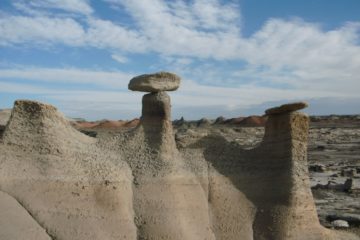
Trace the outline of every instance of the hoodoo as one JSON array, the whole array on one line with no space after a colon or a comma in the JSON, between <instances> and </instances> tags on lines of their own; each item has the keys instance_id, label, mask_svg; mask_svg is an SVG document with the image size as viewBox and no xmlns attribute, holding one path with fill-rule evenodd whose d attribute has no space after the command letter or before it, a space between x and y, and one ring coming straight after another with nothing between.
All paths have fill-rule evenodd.
<instances>
[{"instance_id":1,"label":"hoodoo","mask_svg":"<svg viewBox=\"0 0 360 240\"><path fill-rule=\"evenodd\" d=\"M190 164L198 164L203 161L209 164L208 172L209 184L209 202L211 206L213 229L216 235L216 239L247 239L266 240L270 239L283 240L305 240L309 239L318 240L359 239L349 234L334 232L322 227L319 222L314 202L310 188L307 163L308 117L304 114L294 111L303 108L306 104L294 103L267 110L268 119L266 123L264 140L256 147L247 151L238 145L227 142L222 136L207 136L192 146L185 146L180 151L189 157L189 147L196 148L203 153L205 160L200 156ZM195 155L196 151L192 150L190 155Z\"/></svg>"},{"instance_id":2,"label":"hoodoo","mask_svg":"<svg viewBox=\"0 0 360 240\"><path fill-rule=\"evenodd\" d=\"M123 153L132 169L135 180L134 197L134 206L138 229L139 239L165 239L178 240L187 239L191 240L202 239L210 240L215 238L211 230L209 214L209 207L206 193L202 188L195 175L185 168L184 160L177 150L172 126L170 97L165 91L178 89L181 79L173 73L162 72L153 74L142 75L131 80L128 89L149 92L142 97L142 114L140 124L134 131L128 134L125 141L121 141L120 145L124 144ZM134 145L139 147L134 149Z\"/></svg>"}]
</instances>

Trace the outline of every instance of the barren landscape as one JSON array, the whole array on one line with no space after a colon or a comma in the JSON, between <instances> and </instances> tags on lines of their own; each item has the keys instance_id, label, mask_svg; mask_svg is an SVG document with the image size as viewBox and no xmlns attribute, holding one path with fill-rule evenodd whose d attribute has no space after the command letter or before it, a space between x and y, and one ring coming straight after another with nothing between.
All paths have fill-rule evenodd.
<instances>
[{"instance_id":1,"label":"barren landscape","mask_svg":"<svg viewBox=\"0 0 360 240\"><path fill-rule=\"evenodd\" d=\"M90 122L68 119L53 106L35 101L21 100L16 101L12 110L1 111L0 174L0 239L186 239L253 239L258 240L359 239L360 206L359 201L359 145L360 125L359 116L336 116L310 117L298 111L308 106L303 102L291 103L265 110L265 115L226 119L222 117L212 120L187 121L183 119L171 121L170 96L165 92L176 90L180 83L180 78L174 74L162 72L133 78L129 85L129 90L149 92L143 96L141 118L128 121L112 121Z\"/></svg>"},{"instance_id":2,"label":"barren landscape","mask_svg":"<svg viewBox=\"0 0 360 240\"><path fill-rule=\"evenodd\" d=\"M312 193L314 197L319 219L322 225L329 228L334 228L332 222L336 220L346 220L350 226L341 228L360 234L360 137L360 115L330 115L328 116L314 116L310 117L310 123L308 149L308 163ZM252 116L227 119L220 117L214 120L202 119L195 121L188 121L181 119L173 121L176 142L179 149L185 148L205 136L213 135L217 135L221 136L228 141L241 145L244 149L254 148L261 142L264 135L264 128L267 117L259 116ZM91 136L100 138L109 135L115 135L121 132L132 131L126 127L89 127L83 122L72 123L81 131ZM351 179L351 184L345 185L347 179ZM101 122L92 124L101 126Z\"/></svg>"}]
</instances>

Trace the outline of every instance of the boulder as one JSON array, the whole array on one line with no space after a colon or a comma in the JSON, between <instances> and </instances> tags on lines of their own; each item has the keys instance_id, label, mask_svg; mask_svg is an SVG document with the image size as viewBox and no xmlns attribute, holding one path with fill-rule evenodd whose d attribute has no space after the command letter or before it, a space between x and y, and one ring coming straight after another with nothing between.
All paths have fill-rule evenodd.
<instances>
[{"instance_id":1,"label":"boulder","mask_svg":"<svg viewBox=\"0 0 360 240\"><path fill-rule=\"evenodd\" d=\"M131 79L128 86L129 90L135 91L146 92L152 92L169 91L173 91L178 89L180 85L180 77L175 74L167 72L157 72L159 73L149 74L145 74L135 77Z\"/></svg>"},{"instance_id":2,"label":"boulder","mask_svg":"<svg viewBox=\"0 0 360 240\"><path fill-rule=\"evenodd\" d=\"M332 221L331 224L333 227L338 228L349 228L349 225L347 221L343 220L334 220L336 221Z\"/></svg>"},{"instance_id":3,"label":"boulder","mask_svg":"<svg viewBox=\"0 0 360 240\"><path fill-rule=\"evenodd\" d=\"M309 106L308 105L306 102L295 102L293 103L285 104L278 107L271 108L266 110L265 113L268 115L281 114L295 111L303 109Z\"/></svg>"},{"instance_id":4,"label":"boulder","mask_svg":"<svg viewBox=\"0 0 360 240\"><path fill-rule=\"evenodd\" d=\"M342 169L341 172L341 176L346 177L353 177L357 174L357 170L355 168L351 168L349 169Z\"/></svg>"},{"instance_id":5,"label":"boulder","mask_svg":"<svg viewBox=\"0 0 360 240\"><path fill-rule=\"evenodd\" d=\"M327 171L327 169L325 165L321 164L314 164L309 166L309 171L314 172L320 172L322 173Z\"/></svg>"},{"instance_id":6,"label":"boulder","mask_svg":"<svg viewBox=\"0 0 360 240\"><path fill-rule=\"evenodd\" d=\"M349 225L360 226L360 214L348 213L344 213L342 214L332 214L327 216L326 219L329 221L342 220L348 222Z\"/></svg>"}]
</instances>

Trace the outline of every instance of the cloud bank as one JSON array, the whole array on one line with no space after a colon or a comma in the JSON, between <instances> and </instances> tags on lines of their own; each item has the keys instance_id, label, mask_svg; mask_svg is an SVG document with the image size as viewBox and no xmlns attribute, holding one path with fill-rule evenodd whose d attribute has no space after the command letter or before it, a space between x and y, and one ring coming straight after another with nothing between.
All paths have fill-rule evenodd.
<instances>
[{"instance_id":1,"label":"cloud bank","mask_svg":"<svg viewBox=\"0 0 360 240\"><path fill-rule=\"evenodd\" d=\"M44 1L13 1L14 12L0 12L0 47L8 48L23 47L37 48L62 46L81 48L94 48L108 52L109 57L120 64L131 63L136 64L136 59L132 59L132 54L151 54L155 56L155 61L164 68L172 70L184 77L183 87L173 95L174 102L183 108L192 107L202 108L219 105L232 109L260 104L271 101L289 101L299 99L326 98L356 98L360 89L360 22L349 22L338 28L326 31L321 28L319 24L306 22L300 19L270 19L252 35L247 37L242 36L242 19L240 6L234 2L225 3L217 0L172 1L156 0L151 1L143 0L136 1L124 0L104 0L103 4L129 16L130 22L116 22L101 17L88 0ZM65 99L61 99L62 94L51 94L47 96L66 101L88 102L96 92L97 101L104 104L113 102L124 105L129 104L134 98L126 94L121 97L108 91L115 88L124 95L129 78L144 72L99 70L78 68L53 68L34 66L23 66L19 68L0 68L0 81L4 84L20 84L13 81L20 79L35 88L42 82L48 84L44 87L51 93L62 91L54 89L49 83L54 81L65 85L78 84L83 85L82 94L77 91L69 92ZM89 84L97 87L96 91L89 88Z\"/></svg>"}]
</instances>

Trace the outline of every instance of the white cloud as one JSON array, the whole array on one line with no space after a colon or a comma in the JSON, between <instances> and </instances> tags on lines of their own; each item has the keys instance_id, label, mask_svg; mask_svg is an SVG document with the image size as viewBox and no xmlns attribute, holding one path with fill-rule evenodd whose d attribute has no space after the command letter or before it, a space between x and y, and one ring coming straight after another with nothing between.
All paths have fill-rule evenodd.
<instances>
[{"instance_id":1,"label":"white cloud","mask_svg":"<svg viewBox=\"0 0 360 240\"><path fill-rule=\"evenodd\" d=\"M0 15L0 46L28 44L36 46L63 44L70 46L94 47L108 50L113 53L156 53L159 61L165 60L166 66L194 81L185 81L179 92L174 94L174 100L181 106L188 106L195 103L199 106L210 106L214 104L221 104L234 108L234 102L247 105L283 99L296 99L318 97L357 97L360 90L360 50L359 39L360 23L348 23L337 29L325 31L317 24L305 22L300 19L285 20L279 19L269 19L259 30L249 37L241 36L240 10L239 6L216 0L173 1L155 0L150 1L144 0L133 1L129 0L105 0L128 12L133 21L131 30L124 24L98 18L94 15L88 16L94 11L87 1L33 1L23 5L35 11L58 8L67 11L89 15L75 18L53 15L18 16ZM111 86L125 90L128 80L134 75L126 73L72 69L23 68L25 69L0 69L0 78L15 79L19 78L34 81L47 81L89 83L106 88ZM236 87L232 88L201 86L195 81L220 85L227 81ZM215 64L224 60L234 66L231 74ZM123 55L111 54L112 59L124 64L127 60ZM90 93L82 93L78 97L74 94L74 100L89 99ZM110 101L110 95L98 93L99 99ZM251 79L247 85L243 84L242 79ZM81 4L87 4L88 8L84 7L81 12ZM235 67L240 61L244 62L240 67ZM208 59L215 60L215 63L207 63ZM118 103L124 100L117 99Z\"/></svg>"},{"instance_id":2,"label":"white cloud","mask_svg":"<svg viewBox=\"0 0 360 240\"><path fill-rule=\"evenodd\" d=\"M96 19L90 17L87 28L84 27L74 19L70 18L36 17L14 16L5 16L0 18L0 46L7 46L17 44L27 44L33 47L37 45L42 47L60 44L77 47L84 46L90 46L100 48L122 49L126 51L144 52L145 48L144 39L136 32L125 28L108 21Z\"/></svg>"},{"instance_id":3,"label":"white cloud","mask_svg":"<svg viewBox=\"0 0 360 240\"><path fill-rule=\"evenodd\" d=\"M49 94L53 93L53 90L52 89L36 86L35 86L32 84L27 84L11 82L7 82L0 79L0 92L7 93L15 93L24 94L22 93L31 94Z\"/></svg>"},{"instance_id":4,"label":"white cloud","mask_svg":"<svg viewBox=\"0 0 360 240\"><path fill-rule=\"evenodd\" d=\"M195 0L191 6L193 15L197 17L200 25L206 29L226 29L239 20L239 11L238 7L234 4L228 4L222 5L216 0Z\"/></svg>"},{"instance_id":5,"label":"white cloud","mask_svg":"<svg viewBox=\"0 0 360 240\"><path fill-rule=\"evenodd\" d=\"M0 70L0 92L7 92L39 94L52 102L56 100L61 103L66 103L70 107L68 103L73 102L85 104L81 112L92 111L91 109L85 109L86 103L90 103L105 107L109 105L116 106L126 109L128 113L137 114L141 104L141 96L145 93L134 92L127 90L127 85L133 74L120 72L100 72L91 70L77 69L16 69ZM333 92L317 90L279 89L268 87L261 87L249 84L238 88L230 88L201 85L192 80L184 79L179 90L170 94L172 97L172 104L178 108L197 108L202 114L202 108L207 109L213 106L221 106L225 109L244 108L270 101L290 101L307 99L311 98L338 97L347 97L347 95L340 92ZM58 85L53 87L52 85L38 86L37 81L63 83L63 82L81 84L85 85L79 90L69 90L69 88L63 89ZM30 82L28 84L22 84L11 81L15 79L19 79ZM95 90L88 85L95 84L102 87ZM109 112L118 110L114 108Z\"/></svg>"},{"instance_id":6,"label":"white cloud","mask_svg":"<svg viewBox=\"0 0 360 240\"><path fill-rule=\"evenodd\" d=\"M112 59L113 59L118 62L122 64L128 62L128 58L125 57L118 54L113 54L111 55Z\"/></svg>"},{"instance_id":7,"label":"white cloud","mask_svg":"<svg viewBox=\"0 0 360 240\"><path fill-rule=\"evenodd\" d=\"M37 44L48 45L60 43L73 46L79 46L83 44L85 36L85 32L80 24L74 20L69 18L59 18L37 17L11 16L0 17L0 46L25 43L26 44Z\"/></svg>"},{"instance_id":8,"label":"white cloud","mask_svg":"<svg viewBox=\"0 0 360 240\"><path fill-rule=\"evenodd\" d=\"M88 25L89 23L89 27L86 31L86 42L83 44L101 48L120 49L125 51L136 52L144 52L146 48L146 38L142 36L136 31L130 30L126 28L116 24L110 21L93 18L89 18Z\"/></svg>"},{"instance_id":9,"label":"white cloud","mask_svg":"<svg viewBox=\"0 0 360 240\"><path fill-rule=\"evenodd\" d=\"M84 85L90 84L107 88L126 89L128 82L135 74L121 72L99 71L90 70L82 69L78 69L46 68L17 68L15 69L0 69L0 80L7 80L7 81L20 79L24 81L37 81L51 83L85 84Z\"/></svg>"},{"instance_id":10,"label":"white cloud","mask_svg":"<svg viewBox=\"0 0 360 240\"><path fill-rule=\"evenodd\" d=\"M144 0L136 1L125 0L119 2L124 5L139 27L139 32L148 38L146 44L148 44L150 49L156 52L167 55L173 55L188 56L200 58L236 58L236 52L233 51L238 47L240 35L240 30L238 27L236 10L227 5L221 5L216 1L209 1L207 8L203 16L198 16L196 9L204 2L196 0L195 5L186 4L185 1L177 1L176 4L167 2L160 0L148 1ZM230 12L231 8L233 13L224 21L224 16L218 12ZM207 29L211 26L211 31Z\"/></svg>"},{"instance_id":11,"label":"white cloud","mask_svg":"<svg viewBox=\"0 0 360 240\"><path fill-rule=\"evenodd\" d=\"M48 9L58 9L70 12L83 14L88 15L94 12L91 6L89 5L88 0L60 0L62 1L56 0L15 0L13 3L14 6L20 10L24 11L25 13L38 15L36 14L41 13L45 13L45 12L41 10Z\"/></svg>"}]
</instances>

